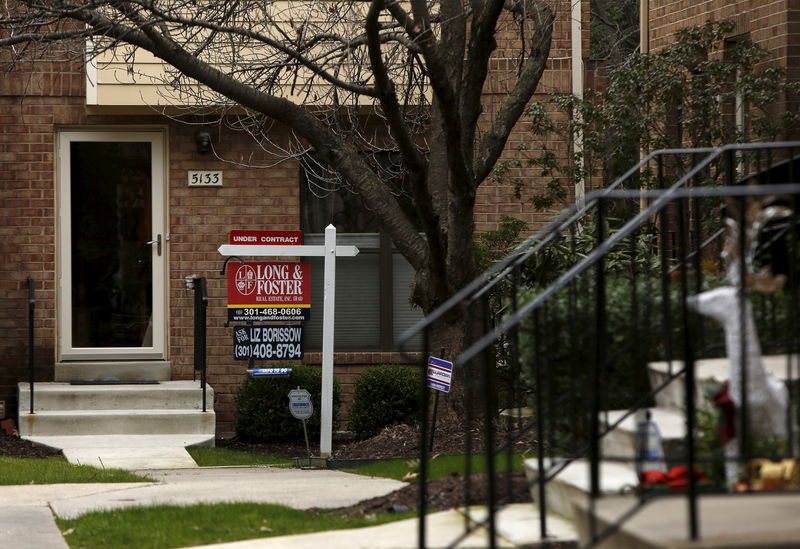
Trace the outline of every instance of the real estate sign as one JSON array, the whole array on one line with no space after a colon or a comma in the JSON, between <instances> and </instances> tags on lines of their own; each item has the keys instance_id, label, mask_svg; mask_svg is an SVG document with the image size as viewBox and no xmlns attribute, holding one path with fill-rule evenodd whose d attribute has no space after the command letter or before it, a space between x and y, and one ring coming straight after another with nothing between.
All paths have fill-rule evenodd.
<instances>
[{"instance_id":1,"label":"real estate sign","mask_svg":"<svg viewBox=\"0 0 800 549\"><path fill-rule=\"evenodd\" d=\"M234 329L234 360L289 360L302 359L304 355L303 340L303 325L271 325L269 326L240 326Z\"/></svg>"},{"instance_id":2,"label":"real estate sign","mask_svg":"<svg viewBox=\"0 0 800 549\"><path fill-rule=\"evenodd\" d=\"M256 263L243 263L228 269L228 321L304 321L309 319L311 301L310 266L308 262L260 262Z\"/></svg>"},{"instance_id":3,"label":"real estate sign","mask_svg":"<svg viewBox=\"0 0 800 549\"><path fill-rule=\"evenodd\" d=\"M257 230L231 230L229 237L229 243L233 245L302 245L303 241L303 235L302 231L279 231Z\"/></svg>"}]
</instances>

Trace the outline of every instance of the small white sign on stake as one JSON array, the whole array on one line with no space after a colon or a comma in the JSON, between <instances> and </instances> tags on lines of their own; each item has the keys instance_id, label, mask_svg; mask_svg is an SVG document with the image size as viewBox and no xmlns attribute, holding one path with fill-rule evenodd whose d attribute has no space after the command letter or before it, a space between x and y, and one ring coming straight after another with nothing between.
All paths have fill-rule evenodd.
<instances>
[{"instance_id":1,"label":"small white sign on stake","mask_svg":"<svg viewBox=\"0 0 800 549\"><path fill-rule=\"evenodd\" d=\"M451 390L453 363L436 357L429 357L427 372L427 386L432 389L447 393Z\"/></svg>"},{"instance_id":2,"label":"small white sign on stake","mask_svg":"<svg viewBox=\"0 0 800 549\"><path fill-rule=\"evenodd\" d=\"M309 419L313 414L313 405L311 401L311 395L307 390L298 388L289 392L289 406L290 412L294 418L302 420Z\"/></svg>"}]
</instances>

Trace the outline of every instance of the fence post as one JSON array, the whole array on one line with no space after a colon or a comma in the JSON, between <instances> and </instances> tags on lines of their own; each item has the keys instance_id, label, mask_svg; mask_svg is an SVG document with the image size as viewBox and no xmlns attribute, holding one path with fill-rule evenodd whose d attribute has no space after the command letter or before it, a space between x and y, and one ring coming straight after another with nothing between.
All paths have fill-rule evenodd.
<instances>
[{"instance_id":1,"label":"fence post","mask_svg":"<svg viewBox=\"0 0 800 549\"><path fill-rule=\"evenodd\" d=\"M590 503L589 507L590 523L590 536L593 542L597 540L596 500L601 494L600 467L600 436L601 382L600 368L605 365L606 341L605 333L606 329L605 256L600 256L596 264L595 280L595 359L591 375L590 420L590 446L589 450L590 464ZM605 239L604 225L605 221L605 202L603 197L599 197L597 205L596 230L596 247L600 247Z\"/></svg>"},{"instance_id":2,"label":"fence post","mask_svg":"<svg viewBox=\"0 0 800 549\"><path fill-rule=\"evenodd\" d=\"M427 377L427 362L430 351L430 326L426 326L423 331L423 351L419 359L420 372L419 389L420 431L420 449L418 509L418 547L421 549L426 547L426 528L428 460L427 444L428 440L428 400Z\"/></svg>"},{"instance_id":3,"label":"fence post","mask_svg":"<svg viewBox=\"0 0 800 549\"><path fill-rule=\"evenodd\" d=\"M681 310L683 338L685 375L686 438L686 443L688 479L687 490L689 530L690 539L695 540L699 538L699 528L696 485L694 477L695 455L694 435L696 406L695 399L695 367L693 345L687 299L688 301L688 233L686 215L685 199L678 199L678 222L680 269Z\"/></svg>"}]
</instances>

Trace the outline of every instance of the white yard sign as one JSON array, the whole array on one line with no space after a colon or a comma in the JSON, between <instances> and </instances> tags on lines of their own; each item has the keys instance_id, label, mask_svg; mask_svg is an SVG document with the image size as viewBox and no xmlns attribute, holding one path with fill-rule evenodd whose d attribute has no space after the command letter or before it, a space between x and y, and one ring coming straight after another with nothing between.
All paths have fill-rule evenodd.
<instances>
[{"instance_id":1,"label":"white yard sign","mask_svg":"<svg viewBox=\"0 0 800 549\"><path fill-rule=\"evenodd\" d=\"M354 257L360 252L356 246L336 246L336 228L330 224L325 231L325 242L323 246L313 245L236 245L226 244L219 247L218 252L224 256L249 256L258 257L267 256L271 257L286 256L324 256L324 295L322 359L321 416L320 451L321 457L330 457L332 448L333 369L335 295L335 262L337 256Z\"/></svg>"}]
</instances>

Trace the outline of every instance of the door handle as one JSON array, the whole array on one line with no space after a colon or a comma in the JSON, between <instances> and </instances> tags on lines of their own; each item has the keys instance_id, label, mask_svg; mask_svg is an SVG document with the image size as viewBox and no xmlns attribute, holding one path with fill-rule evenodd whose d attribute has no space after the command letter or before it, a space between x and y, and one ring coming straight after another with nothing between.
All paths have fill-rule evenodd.
<instances>
[{"instance_id":1,"label":"door handle","mask_svg":"<svg viewBox=\"0 0 800 549\"><path fill-rule=\"evenodd\" d=\"M146 242L147 245L151 245L155 244L156 246L157 255L161 257L162 251L162 235L158 234L156 238L156 239Z\"/></svg>"}]
</instances>

